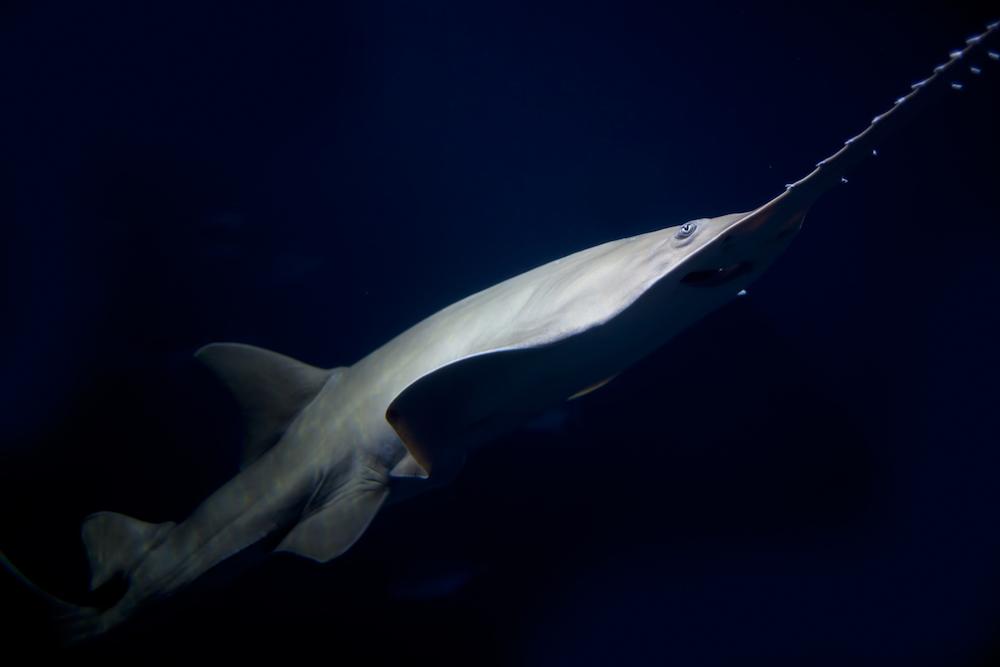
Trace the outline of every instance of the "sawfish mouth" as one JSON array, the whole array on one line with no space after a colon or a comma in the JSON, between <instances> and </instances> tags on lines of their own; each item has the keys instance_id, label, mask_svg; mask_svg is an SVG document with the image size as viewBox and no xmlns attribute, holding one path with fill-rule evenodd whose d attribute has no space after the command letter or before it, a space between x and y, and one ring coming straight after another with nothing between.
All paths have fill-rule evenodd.
<instances>
[{"instance_id":1,"label":"sawfish mouth","mask_svg":"<svg viewBox=\"0 0 1000 667\"><path fill-rule=\"evenodd\" d=\"M693 271L685 275L680 282L687 285L698 287L715 287L729 283L751 271L753 264L748 261L742 261L727 266Z\"/></svg>"}]
</instances>

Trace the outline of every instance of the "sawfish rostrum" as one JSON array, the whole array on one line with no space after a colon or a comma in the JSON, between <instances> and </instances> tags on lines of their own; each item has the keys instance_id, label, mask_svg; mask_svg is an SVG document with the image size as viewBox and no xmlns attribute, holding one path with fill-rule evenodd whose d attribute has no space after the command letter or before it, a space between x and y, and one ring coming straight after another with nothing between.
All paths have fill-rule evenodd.
<instances>
[{"instance_id":1,"label":"sawfish rostrum","mask_svg":"<svg viewBox=\"0 0 1000 667\"><path fill-rule=\"evenodd\" d=\"M253 545L290 552L324 563L345 552L362 534L383 505L449 480L456 474L467 452L528 420L554 404L594 390L698 320L741 294L790 244L816 198L845 181L852 166L873 153L880 139L923 105L977 81L959 81L959 74L983 79L996 59L995 23L965 45L843 147L773 199L752 211L696 220L589 248L531 270L463 299L412 327L351 366L323 370L270 351L233 343L210 344L195 353L232 391L245 414L246 436L242 470L179 523L147 523L119 514L103 511L86 518L81 533L90 561L92 590L118 578L126 584L122 596L105 608L67 603L40 591L1 556L4 566L49 604L70 641L93 637L111 629L153 601L170 595L218 564Z\"/></svg>"}]
</instances>

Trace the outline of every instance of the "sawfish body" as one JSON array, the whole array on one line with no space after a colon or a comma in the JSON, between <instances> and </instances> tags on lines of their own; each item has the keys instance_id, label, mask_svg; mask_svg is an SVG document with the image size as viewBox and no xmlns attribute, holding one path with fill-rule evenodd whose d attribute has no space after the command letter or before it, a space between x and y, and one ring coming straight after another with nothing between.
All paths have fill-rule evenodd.
<instances>
[{"instance_id":1,"label":"sawfish body","mask_svg":"<svg viewBox=\"0 0 1000 667\"><path fill-rule=\"evenodd\" d=\"M267 350L231 343L210 344L195 353L232 390L247 419L244 467L181 523L150 524L107 511L89 516L81 531L92 569L91 588L99 588L118 577L127 583L123 597L106 609L69 604L46 595L22 577L62 617L66 637L72 641L104 633L155 599L165 598L233 555L254 546L295 553L323 563L345 552L361 535L387 499L399 500L453 478L469 450L510 430L554 404L598 387L704 316L734 298L780 255L801 227L806 212L819 196L842 181L848 170L873 151L878 140L917 108L952 89L951 75L979 60L997 60L987 45L998 29L993 23L884 114L803 179L787 186L782 194L753 211L701 219L593 247L556 260L470 296L425 319L348 368L319 369ZM7 569L21 575L0 556Z\"/></svg>"}]
</instances>

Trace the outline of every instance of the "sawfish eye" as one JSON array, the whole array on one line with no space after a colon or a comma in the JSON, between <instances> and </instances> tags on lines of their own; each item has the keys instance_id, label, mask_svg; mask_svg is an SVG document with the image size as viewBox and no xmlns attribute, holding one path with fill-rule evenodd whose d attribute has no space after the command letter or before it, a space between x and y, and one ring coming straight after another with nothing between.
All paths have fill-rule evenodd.
<instances>
[{"instance_id":1,"label":"sawfish eye","mask_svg":"<svg viewBox=\"0 0 1000 667\"><path fill-rule=\"evenodd\" d=\"M680 226L677 231L675 235L675 239L684 239L690 237L694 232L697 228L697 224L694 222L687 222Z\"/></svg>"}]
</instances>

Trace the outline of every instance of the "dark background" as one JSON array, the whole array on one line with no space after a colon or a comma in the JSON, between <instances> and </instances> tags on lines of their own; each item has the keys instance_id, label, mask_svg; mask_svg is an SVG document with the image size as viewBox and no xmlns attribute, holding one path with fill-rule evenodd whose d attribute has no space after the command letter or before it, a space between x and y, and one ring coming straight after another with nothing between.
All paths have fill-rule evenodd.
<instances>
[{"instance_id":1,"label":"dark background","mask_svg":"<svg viewBox=\"0 0 1000 667\"><path fill-rule=\"evenodd\" d=\"M241 434L234 404L190 355L203 343L228 339L260 345L321 365L349 365L410 325L459 298L538 264L604 241L702 217L753 209L813 167L999 13L956 6L829 3L800 7L731 2L477 3L24 2L0 8L0 213L4 221L0 407L0 546L29 576L59 595L82 600L88 571L77 532L85 514L107 508L152 521L179 520L235 472ZM998 106L1000 63L985 63L986 72L893 137L837 191L819 202L787 254L741 299L700 323L607 387L474 455L454 485L384 511L350 553L323 568L287 555L189 590L72 657L196 662L203 656L348 664L577 665L826 664L989 665L1000 652L1000 454L998 430L1000 231ZM50 651L52 642L39 606L6 578L0 584L3 646Z\"/></svg>"}]
</instances>

